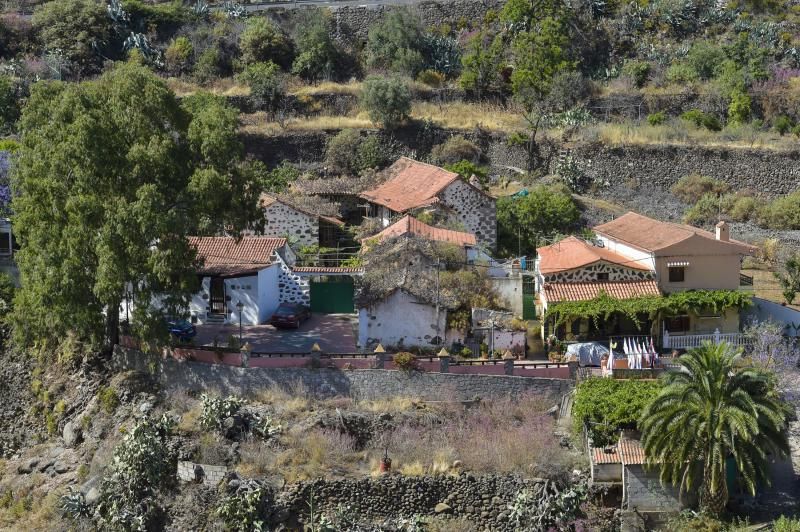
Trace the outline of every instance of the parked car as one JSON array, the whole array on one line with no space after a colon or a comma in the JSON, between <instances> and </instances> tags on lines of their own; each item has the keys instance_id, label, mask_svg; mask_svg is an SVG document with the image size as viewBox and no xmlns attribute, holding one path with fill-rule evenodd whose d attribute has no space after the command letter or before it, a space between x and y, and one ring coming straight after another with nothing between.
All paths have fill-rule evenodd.
<instances>
[{"instance_id":1,"label":"parked car","mask_svg":"<svg viewBox=\"0 0 800 532\"><path fill-rule=\"evenodd\" d=\"M270 319L270 324L276 327L290 327L299 328L302 322L312 317L309 307L299 304L284 303L279 305L275 312Z\"/></svg>"},{"instance_id":2,"label":"parked car","mask_svg":"<svg viewBox=\"0 0 800 532\"><path fill-rule=\"evenodd\" d=\"M181 342L188 342L196 336L196 328L188 321L184 319L177 319L167 318L167 326L170 334L176 338Z\"/></svg>"}]
</instances>

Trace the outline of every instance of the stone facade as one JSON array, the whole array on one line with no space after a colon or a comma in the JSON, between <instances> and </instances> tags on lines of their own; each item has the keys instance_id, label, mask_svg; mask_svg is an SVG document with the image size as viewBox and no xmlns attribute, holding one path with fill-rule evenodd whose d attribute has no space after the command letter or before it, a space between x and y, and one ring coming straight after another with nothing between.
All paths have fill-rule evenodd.
<instances>
[{"instance_id":1,"label":"stone facade","mask_svg":"<svg viewBox=\"0 0 800 532\"><path fill-rule=\"evenodd\" d=\"M624 465L623 476L623 510L637 510L641 512L672 512L679 511L683 506L680 501L679 490L670 484L664 485L659 481L659 473L657 468L647 469L640 465L629 465Z\"/></svg>"},{"instance_id":2,"label":"stone facade","mask_svg":"<svg viewBox=\"0 0 800 532\"><path fill-rule=\"evenodd\" d=\"M177 474L179 480L186 482L194 482L201 483L207 486L216 487L225 477L228 471L227 466L218 466L203 464L199 464L187 461L178 461Z\"/></svg>"},{"instance_id":3,"label":"stone facade","mask_svg":"<svg viewBox=\"0 0 800 532\"><path fill-rule=\"evenodd\" d=\"M570 283L593 282L598 281L598 274L603 273L608 273L608 281L629 281L650 280L655 279L655 272L633 269L604 262L600 262L583 268L543 275L544 282L563 282Z\"/></svg>"},{"instance_id":4,"label":"stone facade","mask_svg":"<svg viewBox=\"0 0 800 532\"><path fill-rule=\"evenodd\" d=\"M279 260L279 264L280 268L278 276L278 281L279 299L280 303L296 303L306 305L310 305L310 283L309 278L295 274L287 264L283 260Z\"/></svg>"},{"instance_id":5,"label":"stone facade","mask_svg":"<svg viewBox=\"0 0 800 532\"><path fill-rule=\"evenodd\" d=\"M443 204L455 213L459 221L463 223L466 231L476 235L478 243L492 250L496 249L497 239L497 231L496 208L495 200L491 197L460 179L458 179L444 189L439 195Z\"/></svg>"},{"instance_id":6,"label":"stone facade","mask_svg":"<svg viewBox=\"0 0 800 532\"><path fill-rule=\"evenodd\" d=\"M376 520L389 518L442 515L457 519L462 519L479 526L481 530L512 531L519 529L511 522L508 506L513 503L518 493L524 489L531 489L542 479L525 479L512 475L476 475L465 473L456 476L433 476L413 477L401 475L386 475L374 478L331 480L318 479L289 486L276 497L276 504L284 510L283 514L305 519L309 517L308 502L312 496L317 510L321 513L334 511L341 505L348 507L362 521Z\"/></svg>"},{"instance_id":7,"label":"stone facade","mask_svg":"<svg viewBox=\"0 0 800 532\"><path fill-rule=\"evenodd\" d=\"M179 391L198 392L212 389L223 395L245 395L261 389L275 387L289 391L300 384L311 397L326 398L341 396L368 400L407 396L430 400L469 400L479 397L487 398L531 394L541 396L544 406L560 403L562 396L573 388L574 381L567 379L489 375L416 372L410 373L392 370L366 369L342 370L330 368L248 368L183 361L147 354L116 345L111 363L116 370L135 370L154 374L165 391Z\"/></svg>"},{"instance_id":8,"label":"stone facade","mask_svg":"<svg viewBox=\"0 0 800 532\"><path fill-rule=\"evenodd\" d=\"M319 245L319 217L298 210L279 201L275 201L264 209L265 222L264 235L274 237L285 237L296 248L315 245Z\"/></svg>"}]
</instances>

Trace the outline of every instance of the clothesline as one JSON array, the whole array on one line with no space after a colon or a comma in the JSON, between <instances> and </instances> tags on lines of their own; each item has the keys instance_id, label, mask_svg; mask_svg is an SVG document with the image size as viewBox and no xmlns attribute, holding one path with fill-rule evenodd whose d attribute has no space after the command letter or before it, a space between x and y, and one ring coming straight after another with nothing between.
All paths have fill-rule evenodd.
<instances>
[{"instance_id":1,"label":"clothesline","mask_svg":"<svg viewBox=\"0 0 800 532\"><path fill-rule=\"evenodd\" d=\"M609 344L608 370L613 370L615 356L614 350L619 349L623 352L627 359L629 369L642 369L646 367L652 368L655 364L659 357L654 341L653 336L636 336L632 337L624 337L618 342L611 338Z\"/></svg>"}]
</instances>

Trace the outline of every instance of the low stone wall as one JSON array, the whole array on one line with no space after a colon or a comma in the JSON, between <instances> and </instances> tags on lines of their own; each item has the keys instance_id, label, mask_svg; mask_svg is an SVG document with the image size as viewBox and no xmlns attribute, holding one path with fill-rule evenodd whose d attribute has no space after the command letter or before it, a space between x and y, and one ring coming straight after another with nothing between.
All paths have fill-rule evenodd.
<instances>
[{"instance_id":1,"label":"low stone wall","mask_svg":"<svg viewBox=\"0 0 800 532\"><path fill-rule=\"evenodd\" d=\"M200 482L207 486L216 487L225 477L228 471L227 466L217 466L205 464L200 464L187 461L178 461L177 474L179 480L186 482Z\"/></svg>"},{"instance_id":2,"label":"low stone wall","mask_svg":"<svg viewBox=\"0 0 800 532\"><path fill-rule=\"evenodd\" d=\"M441 515L456 518L464 518L486 529L495 531L516 530L515 526L510 522L508 506L522 489L531 487L539 480L528 480L512 475L493 475L479 476L467 473L456 476L440 476L410 477L399 475L388 475L375 478L332 480L320 479L291 486L278 495L276 502L285 508L290 515L307 518L312 495L316 512L334 511L340 505L349 506L352 512L363 520L386 518Z\"/></svg>"},{"instance_id":3,"label":"low stone wall","mask_svg":"<svg viewBox=\"0 0 800 532\"><path fill-rule=\"evenodd\" d=\"M574 386L574 381L567 379L444 373L410 372L375 369L303 368L244 368L218 364L207 364L145 354L133 349L115 346L111 365L118 371L131 370L152 372L166 390L201 391L213 388L222 394L243 395L265 388L276 387L289 391L300 387L313 397L324 398L343 396L367 400L399 396L410 396L428 400L468 400L477 397L488 398L509 395L535 394L555 403Z\"/></svg>"}]
</instances>

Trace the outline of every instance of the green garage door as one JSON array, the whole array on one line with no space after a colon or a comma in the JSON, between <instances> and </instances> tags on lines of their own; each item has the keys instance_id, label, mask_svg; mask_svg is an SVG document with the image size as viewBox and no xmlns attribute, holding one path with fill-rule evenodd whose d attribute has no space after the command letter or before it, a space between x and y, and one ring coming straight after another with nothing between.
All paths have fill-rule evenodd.
<instances>
[{"instance_id":1,"label":"green garage door","mask_svg":"<svg viewBox=\"0 0 800 532\"><path fill-rule=\"evenodd\" d=\"M535 294L535 282L533 277L529 276L525 276L523 279L523 319L528 320L536 319Z\"/></svg>"},{"instance_id":2,"label":"green garage door","mask_svg":"<svg viewBox=\"0 0 800 532\"><path fill-rule=\"evenodd\" d=\"M312 312L321 313L351 313L355 312L354 303L354 286L352 278L348 277L331 277L324 280L310 282L310 288L311 308Z\"/></svg>"}]
</instances>

